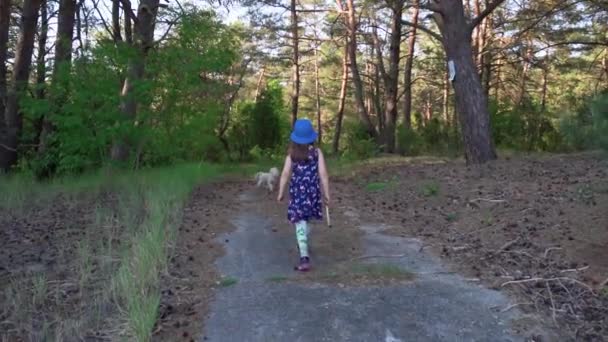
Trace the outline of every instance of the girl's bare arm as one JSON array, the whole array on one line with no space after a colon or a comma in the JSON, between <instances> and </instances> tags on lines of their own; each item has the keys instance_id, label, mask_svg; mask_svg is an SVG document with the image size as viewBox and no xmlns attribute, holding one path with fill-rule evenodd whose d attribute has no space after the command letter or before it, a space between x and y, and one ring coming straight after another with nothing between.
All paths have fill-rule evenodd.
<instances>
[{"instance_id":1,"label":"girl's bare arm","mask_svg":"<svg viewBox=\"0 0 608 342\"><path fill-rule=\"evenodd\" d=\"M291 175L292 167L292 162L290 156L287 156L285 160L280 179L279 187L279 191L277 199L278 201L282 201L284 194L285 188L288 182Z\"/></svg>"},{"instance_id":2,"label":"girl's bare arm","mask_svg":"<svg viewBox=\"0 0 608 342\"><path fill-rule=\"evenodd\" d=\"M319 164L319 175L321 182L321 184L325 198L326 204L329 204L330 200L329 182L329 178L326 164L323 153L320 149L318 149L319 159L318 158Z\"/></svg>"}]
</instances>

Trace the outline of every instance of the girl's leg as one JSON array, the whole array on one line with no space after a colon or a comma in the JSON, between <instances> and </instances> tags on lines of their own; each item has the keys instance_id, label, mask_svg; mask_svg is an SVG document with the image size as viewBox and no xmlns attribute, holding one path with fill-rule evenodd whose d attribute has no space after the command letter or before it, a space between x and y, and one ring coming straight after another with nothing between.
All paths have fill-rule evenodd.
<instances>
[{"instance_id":1,"label":"girl's leg","mask_svg":"<svg viewBox=\"0 0 608 342\"><path fill-rule=\"evenodd\" d=\"M300 253L301 258L309 258L308 249L308 227L307 222L303 220L296 223L295 225L297 242L299 247Z\"/></svg>"}]
</instances>

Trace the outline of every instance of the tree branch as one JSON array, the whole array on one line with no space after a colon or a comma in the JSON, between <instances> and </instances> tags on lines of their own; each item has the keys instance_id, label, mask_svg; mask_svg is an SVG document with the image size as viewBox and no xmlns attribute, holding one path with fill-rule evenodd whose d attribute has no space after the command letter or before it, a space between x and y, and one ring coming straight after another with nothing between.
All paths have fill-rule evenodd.
<instances>
[{"instance_id":1,"label":"tree branch","mask_svg":"<svg viewBox=\"0 0 608 342\"><path fill-rule=\"evenodd\" d=\"M469 25L469 30L471 31L476 27L490 14L499 6L506 0L494 0L493 2L488 4L484 10L475 18L472 21Z\"/></svg>"},{"instance_id":2,"label":"tree branch","mask_svg":"<svg viewBox=\"0 0 608 342\"><path fill-rule=\"evenodd\" d=\"M431 11L437 13L442 13L440 7L433 3L429 1L425 3L421 3L418 5L420 9L423 9Z\"/></svg>"},{"instance_id":3,"label":"tree branch","mask_svg":"<svg viewBox=\"0 0 608 342\"><path fill-rule=\"evenodd\" d=\"M404 20L402 20L402 24L405 25L412 27L415 27L421 31L422 31L434 38L440 42L444 41L443 40L442 36L439 34L435 32L424 26L419 25L421 24L415 25L414 23Z\"/></svg>"}]
</instances>

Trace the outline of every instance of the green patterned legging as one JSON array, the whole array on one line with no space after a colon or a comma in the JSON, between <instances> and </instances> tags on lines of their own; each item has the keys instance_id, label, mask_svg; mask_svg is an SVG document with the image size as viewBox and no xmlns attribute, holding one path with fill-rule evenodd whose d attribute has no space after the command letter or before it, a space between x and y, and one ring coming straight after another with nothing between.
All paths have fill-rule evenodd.
<instances>
[{"instance_id":1,"label":"green patterned legging","mask_svg":"<svg viewBox=\"0 0 608 342\"><path fill-rule=\"evenodd\" d=\"M307 221L298 221L295 225L297 241L300 253L300 257L308 257L308 237L309 231Z\"/></svg>"}]
</instances>

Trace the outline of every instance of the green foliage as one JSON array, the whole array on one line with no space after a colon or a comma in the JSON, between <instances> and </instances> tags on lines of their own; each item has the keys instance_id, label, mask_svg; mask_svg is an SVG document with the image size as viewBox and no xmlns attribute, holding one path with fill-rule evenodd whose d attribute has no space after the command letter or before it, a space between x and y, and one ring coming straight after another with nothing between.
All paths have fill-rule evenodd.
<instances>
[{"instance_id":1,"label":"green foliage","mask_svg":"<svg viewBox=\"0 0 608 342\"><path fill-rule=\"evenodd\" d=\"M275 157L277 153L285 148L286 135L289 131L289 123L283 97L283 89L278 81L270 81L267 86L262 92L257 102L244 102L239 105L234 116L232 125L228 134L231 148L237 154L237 158L241 160L253 159L258 160Z\"/></svg>"},{"instance_id":2,"label":"green foliage","mask_svg":"<svg viewBox=\"0 0 608 342\"><path fill-rule=\"evenodd\" d=\"M436 181L432 180L432 181L425 182L425 183L421 185L420 190L421 194L426 197L434 197L438 195L440 189L439 185Z\"/></svg>"},{"instance_id":3,"label":"green foliage","mask_svg":"<svg viewBox=\"0 0 608 342\"><path fill-rule=\"evenodd\" d=\"M31 168L39 176L49 172L68 174L98 168L107 162L111 145L117 138L126 137L133 149L131 165L135 167L161 165L188 160L223 160L224 152L215 132L221 116L225 114L227 94L235 88L228 81L234 65L240 58L240 31L221 23L213 12L202 11L189 7L176 25L169 38L162 45L150 50L145 62L146 78L134 83L131 98L137 102L137 117L129 118L120 112L121 102L129 99L119 97L121 85L138 54L131 47L108 40L100 40L80 58L75 60L70 70L66 68L61 70L49 89L47 99L24 98L23 110L28 122L35 122L45 116L56 126L44 153L29 152L25 167ZM35 141L40 131L33 125L26 127L25 141Z\"/></svg>"},{"instance_id":4,"label":"green foliage","mask_svg":"<svg viewBox=\"0 0 608 342\"><path fill-rule=\"evenodd\" d=\"M608 151L608 93L604 93L592 98L588 98L586 103L580 106L574 114L566 114L561 118L559 126L561 135L563 136L563 148L570 150L580 150L600 148Z\"/></svg>"},{"instance_id":5,"label":"green foliage","mask_svg":"<svg viewBox=\"0 0 608 342\"><path fill-rule=\"evenodd\" d=\"M403 155L412 156L418 155L423 152L424 146L424 141L422 137L413 129L406 126L403 124L398 126L396 135L397 139L397 144L399 153Z\"/></svg>"},{"instance_id":6,"label":"green foliage","mask_svg":"<svg viewBox=\"0 0 608 342\"><path fill-rule=\"evenodd\" d=\"M368 134L364 126L361 123L348 121L344 123L344 133L343 137L345 148L343 155L348 159L357 160L368 159L378 155L380 151L380 149L376 142Z\"/></svg>"},{"instance_id":7,"label":"green foliage","mask_svg":"<svg viewBox=\"0 0 608 342\"><path fill-rule=\"evenodd\" d=\"M514 105L508 102L499 104L494 101L490 101L490 113L492 125L492 132L496 146L507 149L531 151L553 151L559 149L561 139L556 128L554 126L551 115L545 111L536 103L527 100L520 104Z\"/></svg>"}]
</instances>

